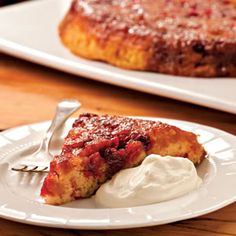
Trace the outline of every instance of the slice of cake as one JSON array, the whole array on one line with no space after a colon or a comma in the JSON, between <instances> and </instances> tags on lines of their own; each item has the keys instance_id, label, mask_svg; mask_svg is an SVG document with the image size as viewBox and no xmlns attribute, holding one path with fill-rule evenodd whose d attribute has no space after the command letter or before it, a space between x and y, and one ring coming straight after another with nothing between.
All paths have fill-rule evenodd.
<instances>
[{"instance_id":1,"label":"slice of cake","mask_svg":"<svg viewBox=\"0 0 236 236\"><path fill-rule=\"evenodd\" d=\"M59 205L76 199L90 197L99 187L103 183L110 178L121 169L132 167L139 165L147 155L152 154L179 156L190 159L195 164L200 163L204 157L206 153L203 147L198 143L196 135L190 132L184 131L174 126L155 121L136 119L125 117L104 115L100 116L93 114L82 114L74 123L72 128L65 139L61 153L54 158L50 165L50 171L44 181L41 191L41 196L45 199L45 203Z\"/></svg>"}]
</instances>

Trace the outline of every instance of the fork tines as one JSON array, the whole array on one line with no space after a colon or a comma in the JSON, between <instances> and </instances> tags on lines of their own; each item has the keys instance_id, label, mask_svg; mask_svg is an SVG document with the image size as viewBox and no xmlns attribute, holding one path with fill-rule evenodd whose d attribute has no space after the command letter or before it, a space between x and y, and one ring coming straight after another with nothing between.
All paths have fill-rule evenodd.
<instances>
[{"instance_id":1,"label":"fork tines","mask_svg":"<svg viewBox=\"0 0 236 236\"><path fill-rule=\"evenodd\" d=\"M14 171L25 172L44 173L48 173L49 171L49 167L45 166L29 165L31 166L25 165L21 165L18 167L14 167L10 169Z\"/></svg>"}]
</instances>

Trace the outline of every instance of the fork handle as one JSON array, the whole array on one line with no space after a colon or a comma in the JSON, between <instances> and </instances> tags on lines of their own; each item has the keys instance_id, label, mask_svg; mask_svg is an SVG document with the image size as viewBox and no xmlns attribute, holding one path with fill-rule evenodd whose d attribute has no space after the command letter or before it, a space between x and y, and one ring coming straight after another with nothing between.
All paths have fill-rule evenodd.
<instances>
[{"instance_id":1,"label":"fork handle","mask_svg":"<svg viewBox=\"0 0 236 236\"><path fill-rule=\"evenodd\" d=\"M48 151L49 149L50 142L55 131L56 130L62 125L63 125L68 118L70 116L81 107L81 103L78 101L74 99L67 99L60 101L57 105L56 111L50 126L47 131L40 145L40 147L39 149L44 151L48 153L51 153Z\"/></svg>"}]
</instances>

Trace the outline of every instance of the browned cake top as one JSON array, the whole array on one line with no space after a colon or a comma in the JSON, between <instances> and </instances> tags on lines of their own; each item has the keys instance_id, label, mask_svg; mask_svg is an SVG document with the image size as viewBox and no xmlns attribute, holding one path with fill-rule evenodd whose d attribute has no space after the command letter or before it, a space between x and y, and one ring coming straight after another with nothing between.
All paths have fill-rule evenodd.
<instances>
[{"instance_id":1,"label":"browned cake top","mask_svg":"<svg viewBox=\"0 0 236 236\"><path fill-rule=\"evenodd\" d=\"M150 135L154 128L161 128L170 127L170 126L161 122L137 119L125 117L104 115L100 116L94 114L86 113L80 115L78 119L74 123L72 128L68 134L63 145L61 154L56 156L55 157L50 166L50 170L54 171L57 164L60 164L63 170L70 169L68 162L71 158L81 158L86 163L85 166L89 166L91 167L89 172L96 173L99 165L96 164L97 160L101 161L101 159L107 163L110 167L109 176L115 173L125 165L127 165L133 161L132 157L138 155L143 150L149 150L152 146L154 141Z\"/></svg>"},{"instance_id":2,"label":"browned cake top","mask_svg":"<svg viewBox=\"0 0 236 236\"><path fill-rule=\"evenodd\" d=\"M104 147L108 146L112 146L118 149L123 148L131 141L139 141L143 144L145 149L149 149L151 144L149 133L154 127L169 126L160 122L149 121L145 120L128 118L128 117L111 116L105 115L100 116L93 114L86 113L79 116L79 118L74 122L73 126L65 140L63 149L63 153L68 155L69 154L75 155L86 156L90 155L96 151L100 149L99 145Z\"/></svg>"},{"instance_id":3,"label":"browned cake top","mask_svg":"<svg viewBox=\"0 0 236 236\"><path fill-rule=\"evenodd\" d=\"M100 23L98 27L103 28L102 33L117 30L125 31L130 34L147 36L145 35L175 39L181 39L188 42L194 39L213 41L236 42L236 2L232 0L175 0L94 0L75 0L73 10L82 14ZM98 34L98 29L95 30Z\"/></svg>"}]
</instances>

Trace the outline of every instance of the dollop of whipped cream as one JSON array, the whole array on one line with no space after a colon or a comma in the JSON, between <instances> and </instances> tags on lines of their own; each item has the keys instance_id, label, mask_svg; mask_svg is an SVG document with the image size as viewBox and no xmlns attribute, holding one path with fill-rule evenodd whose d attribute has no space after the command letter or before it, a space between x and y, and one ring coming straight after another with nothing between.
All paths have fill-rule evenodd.
<instances>
[{"instance_id":1,"label":"dollop of whipped cream","mask_svg":"<svg viewBox=\"0 0 236 236\"><path fill-rule=\"evenodd\" d=\"M95 197L96 204L106 207L118 208L119 207L129 207L149 204L156 203L176 198L185 194L199 187L202 181L198 175L195 166L189 159L180 157L162 156L152 154L145 158L140 166L123 170L114 175L113 178L101 186L97 191Z\"/></svg>"}]
</instances>

